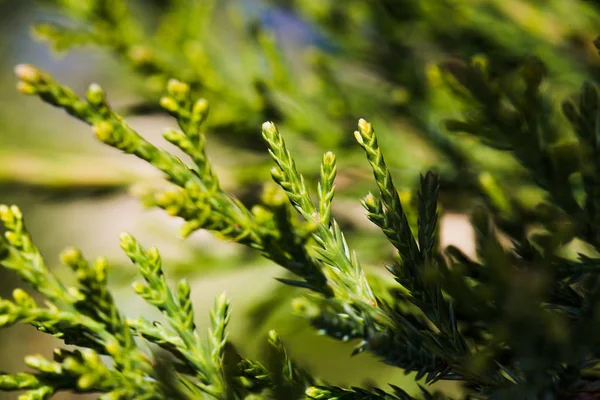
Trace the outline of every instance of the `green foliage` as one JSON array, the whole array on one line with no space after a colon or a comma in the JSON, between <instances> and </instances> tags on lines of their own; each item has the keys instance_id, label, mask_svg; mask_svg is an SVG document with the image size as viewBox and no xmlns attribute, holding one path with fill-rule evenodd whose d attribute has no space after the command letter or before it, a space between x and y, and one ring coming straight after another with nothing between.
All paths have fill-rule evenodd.
<instances>
[{"instance_id":1,"label":"green foliage","mask_svg":"<svg viewBox=\"0 0 600 400\"><path fill-rule=\"evenodd\" d=\"M170 289L162 269L160 256L156 248L145 249L129 234L121 235L121 247L138 268L146 283L135 282L132 290L163 313L166 324L141 319L129 320L122 317L106 288L106 261L101 257L91 266L76 249L68 249L62 255L63 262L72 268L77 279L77 285L66 287L46 268L23 225L22 215L16 206L0 208L0 216L7 230L2 264L17 271L30 285L46 296L45 306L41 307L23 290L15 289L12 300L2 299L0 306L0 323L4 327L20 323L31 324L39 330L62 339L64 343L79 346L81 350L56 349L52 361L41 355L27 356L26 363L36 373L0 374L0 389L5 390L28 390L20 399L46 399L60 391L71 390L82 393L102 393L101 399L246 398L253 392L271 391L281 398L297 398L313 380L310 376L295 367L283 348L281 340L274 331L270 333L269 343L273 349L269 373L260 363L240 358L237 364L228 367L226 326L229 320L229 301L224 294L217 298L211 312L207 338L203 340L195 325L189 285L185 279L177 283L176 290ZM171 355L166 358L155 350L146 351L135 341L135 337L143 338ZM157 363L170 365L166 375L162 372ZM108 356L113 362L109 368L100 356Z\"/></svg>"},{"instance_id":2,"label":"green foliage","mask_svg":"<svg viewBox=\"0 0 600 400\"><path fill-rule=\"evenodd\" d=\"M598 304L593 257L581 257L581 262L565 259L556 252L575 236L595 246L595 224L575 222L588 220L595 207L589 199L582 208L570 201L568 181L549 168L559 153L540 138L536 113L543 98L537 93L543 68L523 66L523 92L511 95L512 108L504 110L502 86L488 84L480 67L450 64L452 74L484 111L466 122L448 122L448 126L474 132L473 125L487 126L507 141L500 146L513 152L547 193L549 202L538 206L552 218L521 219L519 213L495 213L495 224L513 236L513 248L503 247L486 210L478 207L473 214L479 261L473 261L451 247L444 258L436 238L438 177L430 172L422 176L418 202L418 237L414 238L371 124L360 119L355 137L365 151L380 192L378 198L371 194L363 201L367 214L399 251L399 260L389 268L402 288L390 302L373 292L355 253L351 251L330 211L334 188L335 158L331 153L324 154L316 203L310 195L308 186L276 126L268 121L261 131L276 165L271 174L305 222L304 228L286 210L280 222L267 203L253 213L231 195L222 191L203 151L205 139L200 129L208 108L205 100L192 101L187 84L171 80L161 104L177 118L182 131L168 131L164 136L190 156L191 166L146 141L108 106L101 88L92 84L84 101L33 66L18 66L19 90L35 95L91 125L99 140L143 159L165 173L169 181L179 188L178 194L156 205L186 220L186 230L204 228L255 249L305 280L281 279L285 283L310 289L319 299L306 298L296 307L323 333L339 340L361 339L354 353L369 351L385 362L432 382L442 379L462 379L473 394L500 398L522 392L529 396L563 394L578 389L587 371L595 365L598 342L593 332ZM233 368L225 365L228 301L222 296L215 301L208 340L204 343L195 329L189 284L183 279L174 292L167 286L157 249L144 250L129 234L121 237L122 248L137 266L146 283L134 283L134 291L164 314L168 325L121 318L105 288L107 268L102 258L91 267L75 249L64 253L63 260L75 271L80 287L67 288L48 272L25 230L17 207L2 209L8 233L4 265L15 270L51 301L49 309L39 308L20 290L13 301L4 301L4 325L26 321L71 343L88 348L77 359L77 368L69 367L69 383L63 382L63 364L36 358L30 364L61 382L36 383L31 376L9 375L5 388L64 389L104 391L113 395L164 396L168 389L198 397L200 392L216 398L233 398L268 389L274 398L299 398L305 390L311 398L409 398L398 388L393 396L377 390L342 389L320 385L305 372L296 371L275 334L269 340L275 352L268 366L242 359ZM172 378L168 384L155 375L151 362L135 344L132 335L144 338L174 355ZM582 141L587 139L584 120L595 122L598 101L595 89L586 84L579 111L569 103L565 105ZM527 236L526 228L533 220L549 228L543 236ZM98 363L96 354L107 354L114 358L114 371ZM591 169L583 189L595 188ZM120 388L121 379L133 379L132 387ZM488 183L483 194L503 190ZM510 141L516 128L522 129L518 140ZM555 224L560 215L572 224Z\"/></svg>"},{"instance_id":3,"label":"green foliage","mask_svg":"<svg viewBox=\"0 0 600 400\"><path fill-rule=\"evenodd\" d=\"M208 99L214 107L208 127L228 145L261 151L260 133L254 128L266 120L275 122L286 133L288 143L308 141L318 153L335 148L337 155L359 169L361 161L347 132L352 129L356 116L362 115L378 125L388 144L397 148L403 156L388 158L389 165L402 180L402 185L411 186L420 171L435 165L443 180L458 189L471 191L478 183L472 169L500 170L507 178L520 179L520 170L508 159L476 143L456 140L444 135L438 121L456 113L456 104L439 85L436 64L455 57L462 59L484 55L501 70L513 70L529 54L536 53L548 64L549 80L560 95L566 94L588 76L598 77L598 61L590 45L600 16L592 1L547 0L531 2L515 0L429 0L404 2L384 0L372 5L363 1L269 0L256 7L261 11L272 6L283 12L291 11L322 33L332 50L294 44L257 20L256 16L239 0L216 1L156 0L152 3L97 0L82 2L43 0L44 4L70 18L46 21L33 27L37 36L62 52L83 45L103 49L136 73L138 91L146 100L131 112L156 111L155 104L167 81L173 77L189 83L192 89ZM431 148L426 157L418 157L404 146L407 140L419 140L419 144ZM306 162L305 176L313 178L318 175L317 164ZM239 179L257 179L255 173ZM363 193L364 180L355 194Z\"/></svg>"},{"instance_id":4,"label":"green foliage","mask_svg":"<svg viewBox=\"0 0 600 400\"><path fill-rule=\"evenodd\" d=\"M321 112L309 118L296 118L272 98L276 89L289 95L295 93L273 43L261 32L256 33L272 69L272 82L255 86L261 101L233 101L256 115L239 126L261 136L275 165L270 174L281 190L266 191L259 203L251 207L223 189L205 151L206 133L234 123L223 116L236 91L215 78L218 69L178 69L179 64L203 60L201 42L188 42L192 19L180 18L184 11L197 16L205 29L213 2L171 2L162 27L148 44L132 13L121 2L93 1L79 4L51 0L68 9L89 28L73 29L51 25L36 28L38 33L53 41L58 49L89 42L106 46L131 63L143 76L166 87L158 104L176 119L180 130L168 130L162 136L188 156L184 161L140 136L110 105L101 87L91 84L84 99L32 65L17 66L18 89L63 110L91 126L97 138L109 146L142 159L163 173L171 188L143 194L144 203L183 220L182 237L201 229L254 250L294 275L279 279L283 284L306 289L306 295L294 301L295 308L320 333L340 341L357 341L353 355L365 352L427 384L451 380L461 382L461 394L409 392L392 385L389 393L379 388L342 388L319 380L293 362L277 333L270 331L264 361L245 359L228 340L229 302L223 294L214 301L207 338L196 329L190 284L184 278L173 287L167 283L158 249L146 249L128 234L121 235L121 246L145 281L133 284L133 291L162 313L164 322L122 317L107 287L107 262L102 257L90 264L77 249L67 249L61 259L72 269L77 282L71 287L51 273L24 227L22 214L16 206L0 208L0 217L6 230L2 245L1 265L14 271L46 299L43 307L21 289L14 291L13 300L0 299L0 326L27 323L77 349L57 348L53 359L31 355L25 360L34 373L0 374L1 390L25 390L24 399L48 398L59 391L92 392L105 399L131 398L304 399L575 399L598 397L600 284L598 279L600 243L600 101L594 84L584 83L578 102L564 101L562 117L552 105L551 92L544 84L549 68L536 58L527 58L516 68L505 68L513 55L442 62L437 79L451 99L460 99L463 116L444 122L448 131L469 135L485 147L504 153L518 162L519 185L534 187L540 201L526 202L501 175L488 168L478 169L453 141L431 134L432 141L449 156L479 203L471 212L477 254L473 260L454 247L441 248L437 233L440 217L439 196L445 182L432 170L421 176L415 215L401 197L372 125L362 118L354 135L371 168L377 190L362 199L367 218L376 225L398 253L387 268L397 283L388 288L369 278L332 212L337 166L333 152L324 153L315 186L302 173L274 121L254 126L254 118L273 120L294 131L315 127ZM381 50L351 37L339 43L362 50L384 65L391 52L408 47L394 30L400 24L436 16L426 11L429 0L402 11L390 0L368 9L363 2L349 0L342 10L331 2L287 1L327 26L327 15L338 15L339 24L327 27L333 35L343 35L362 19L374 22L375 36L387 39ZM197 93L222 96L214 125L208 117L208 102ZM452 12L475 17L478 26L488 21L489 13L473 14L458 6ZM395 75L392 64L381 73L395 85L405 78L404 71ZM423 105L427 90L416 80L410 93ZM183 61L163 56L183 44ZM353 108L344 102L336 117L348 117ZM577 241L588 247L575 257L570 257ZM422 125L427 128L432 117L419 115ZM438 15L434 25L443 33L445 27ZM440 2L436 9L441 10L453 2Z\"/></svg>"}]
</instances>

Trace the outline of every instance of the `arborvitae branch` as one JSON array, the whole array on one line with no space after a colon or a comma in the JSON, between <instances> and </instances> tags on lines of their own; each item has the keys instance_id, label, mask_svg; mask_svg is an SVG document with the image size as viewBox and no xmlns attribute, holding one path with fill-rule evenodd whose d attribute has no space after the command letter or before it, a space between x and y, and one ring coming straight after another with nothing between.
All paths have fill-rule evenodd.
<instances>
[{"instance_id":1,"label":"arborvitae branch","mask_svg":"<svg viewBox=\"0 0 600 400\"><path fill-rule=\"evenodd\" d=\"M165 399L176 394L177 398L205 398L203 393L215 399L245 398L249 392L267 390L275 394L276 398L297 399L308 386L317 383L310 375L294 366L277 335L273 332L269 335L272 351L269 363L270 372L254 361L241 359L240 366L233 368L234 376L226 376L225 356L227 343L226 329L229 319L229 301L224 295L218 296L210 315L211 320L207 341L202 341L195 327L189 284L184 280L179 282L174 292L168 287L158 251L153 248L146 250L129 235L123 233L120 245L138 268L146 284L137 283L133 285L135 291L164 314L170 326L166 327L157 322L151 323L141 318L136 321L123 321L106 287L106 263L101 257L91 268L78 250L68 249L62 253L62 260L73 269L81 288L69 290L49 271L40 276L23 274L23 279L37 287L46 288L48 282L56 282L55 298L66 298L66 292L80 293L81 297L65 300L59 306L48 302L48 308L40 308L33 299L20 289L15 290L13 301L0 298L0 326L8 326L17 323L29 323L64 340L82 346L81 350L56 349L53 361L39 355L26 357L26 364L37 372L33 374L0 374L0 390L29 390L22 398L50 398L53 394L64 390L104 393L101 398L119 399L124 398ZM181 364L169 364L168 371L156 367L153 360L143 352L132 339L132 333L160 346L188 365L183 369ZM16 239L16 232L25 232L19 211L15 206L2 208L9 227L8 236ZM26 257L32 246L19 247L22 241L13 240L7 247L4 257L21 253L21 260ZM113 361L111 368L102 362L101 355L109 356ZM18 270L27 270L27 264L10 266ZM72 336L82 340L69 341Z\"/></svg>"},{"instance_id":2,"label":"arborvitae branch","mask_svg":"<svg viewBox=\"0 0 600 400\"><path fill-rule=\"evenodd\" d=\"M143 159L166 174L171 182L178 186L178 190L146 195L146 203L166 209L170 214L179 216L187 221L182 230L185 236L200 228L211 230L226 238L259 250L262 254L305 279L303 286L325 294L331 294L331 289L316 261L311 258L301 244L286 237L274 227L269 229L273 216L267 215L268 220L259 225L255 217L241 202L220 189L216 177L204 152L204 137L199 128L206 117L207 105L203 99L193 102L190 97L188 84L172 80L161 103L175 115L185 133L168 131L165 136L193 157L196 165L192 169L169 153L156 147L140 136L118 115L111 111L99 86L93 84L88 91L88 101L83 101L68 89L54 82L50 76L29 65L20 65L16 71L20 79L19 88L23 93L39 95L44 101L62 108L79 119L92 125L98 138L107 144Z\"/></svg>"},{"instance_id":3,"label":"arborvitae branch","mask_svg":"<svg viewBox=\"0 0 600 400\"><path fill-rule=\"evenodd\" d=\"M390 173L386 165L373 128L367 121L360 119L359 130L355 132L356 139L365 151L374 173L375 179L380 190L381 201L370 194L361 202L368 212L367 217L381 228L391 242L398 250L402 260L402 264L388 267L400 284L410 291L416 303L439 329L448 333L452 330L447 312L448 308L436 280L437 258L437 240L435 235L437 224L437 196L439 185L437 176L431 172L421 178L421 190L419 194L419 213L418 230L419 247L414 238Z\"/></svg>"},{"instance_id":4,"label":"arborvitae branch","mask_svg":"<svg viewBox=\"0 0 600 400\"><path fill-rule=\"evenodd\" d=\"M450 128L481 134L490 146L511 150L553 202L529 212L487 174L480 174L479 189L495 213L493 219L483 208L475 208L472 214L478 262L451 247L443 258L437 243L439 178L431 172L421 177L417 241L371 125L362 119L355 137L365 151L379 189L378 197L370 194L363 201L369 219L379 226L399 252L402 264L388 267L402 287L377 297L331 212L336 167L333 153L324 154L316 202L275 124L265 122L261 133L277 166L271 174L292 204L271 191L251 210L223 191L205 153L202 126L208 111L207 101L192 99L189 85L172 79L160 104L176 117L181 131L169 131L164 136L193 159L191 166L144 140L110 108L100 87L91 85L85 101L32 66L18 66L19 89L59 107L93 126L97 136L109 145L135 155L164 172L177 189L149 195L147 201L185 219L187 235L200 227L255 249L305 280L280 279L283 283L311 289L316 297L297 301L294 306L321 332L339 340L361 339L353 354L367 351L429 383L442 379L463 379L466 392L481 398L576 398L587 390L591 367L598 363L600 343L596 330L600 297L596 256L585 255L575 262L560 252L576 236L584 238L598 251L596 221L597 163L592 154L597 146L598 97L592 86L584 86L579 106L565 105L565 112L575 127L582 149L581 166L565 153L573 147L557 144L555 128L547 123L548 101L538 92L545 69L533 59L520 70L520 88L503 88L480 62L473 65L449 64L457 91L474 103L478 111L464 121L450 123ZM17 207L0 207L0 217L8 230L2 243L2 264L12 269L50 300L42 308L22 290L14 291L14 300L0 299L0 326L24 322L82 348L72 351L58 349L53 360L31 355L25 362L36 371L32 374L0 375L0 389L29 389L28 398L46 398L61 390L104 393L103 398L167 398L181 392L190 398L242 399L261 398L302 399L413 399L398 388L390 395L378 389L342 389L322 384L293 364L279 337L271 332L269 358L265 364L242 358L227 342L226 327L229 320L229 302L223 295L215 299L207 340L202 340L195 326L190 284L182 279L173 290L167 284L158 250L142 248L130 235L122 234L122 246L146 282L134 284L134 290L163 313L167 323L122 319L106 287L106 263L103 258L90 265L77 250L66 250L61 258L77 275L77 287L67 287L49 271L26 231ZM142 337L171 354L173 363L163 370L134 343L133 336ZM569 179L574 172L584 175L585 206L577 204ZM512 240L512 246L505 246L497 233L503 230ZM540 234L530 232L531 223L539 223L546 231ZM292 206L306 220L301 225L292 218ZM309 256L309 240L316 242L314 259ZM111 357L111 365L101 363L101 355ZM444 398L425 392L425 399Z\"/></svg>"},{"instance_id":5,"label":"arborvitae branch","mask_svg":"<svg viewBox=\"0 0 600 400\"><path fill-rule=\"evenodd\" d=\"M208 348L203 344L193 322L193 314L189 297L189 286L184 282L179 284L177 293L173 293L167 285L162 269L160 256L156 248L145 250L131 236L125 234L121 235L121 246L125 252L138 267L147 284L136 283L133 285L134 291L165 314L174 334L181 338L183 342L178 351L193 368L201 382L200 388L218 399L225 389L221 370L221 356L224 326L220 323L229 319L226 305L224 308L223 300L217 302L211 318L212 322L211 332L209 332L210 344Z\"/></svg>"},{"instance_id":6,"label":"arborvitae branch","mask_svg":"<svg viewBox=\"0 0 600 400\"><path fill-rule=\"evenodd\" d=\"M320 221L326 226L330 224L331 220L331 204L334 194L335 186L333 185L337 170L334 153L329 152L324 154L321 166L321 179L318 185L319 203L319 213Z\"/></svg>"},{"instance_id":7,"label":"arborvitae branch","mask_svg":"<svg viewBox=\"0 0 600 400\"><path fill-rule=\"evenodd\" d=\"M316 226L313 237L319 246L317 250L321 261L328 266L324 271L335 286L334 292L337 298L361 302L372 305L376 304L373 294L355 254L349 250L347 243L336 221L329 218L322 220L318 211L309 195L308 187L303 177L296 169L295 163L281 135L273 123L268 122L263 125L263 136L269 146L269 152L278 167L272 170L273 179L285 190L291 202L302 216ZM334 160L326 154L324 162L325 179L332 181L334 174Z\"/></svg>"},{"instance_id":8,"label":"arborvitae branch","mask_svg":"<svg viewBox=\"0 0 600 400\"><path fill-rule=\"evenodd\" d=\"M127 325L122 322L111 298L101 287L106 279L103 275L104 262L98 260L95 271L90 271L79 253L73 250L63 253L63 259L76 269L81 287L66 288L57 278L44 267L44 262L24 228L21 214L17 207L1 206L2 220L8 230L5 235L7 239L2 265L20 272L22 278L47 297L47 308L39 307L27 293L19 289L14 291L14 301L0 299L0 325L9 326L18 323L29 323L39 330L63 339L66 344L75 344L89 348L82 352L65 353L52 362L40 356L28 358L28 365L41 373L41 385L34 390L47 392L46 396L59 390L70 389L85 392L101 391L106 392L120 392L125 395L149 391L160 393L153 380L141 380L144 375L151 376L151 366L148 357L139 350L131 338ZM114 369L109 369L100 362L99 353L110 355L114 361ZM85 307L81 302L86 300L99 302L96 308L88 302ZM13 378L3 377L6 383Z\"/></svg>"},{"instance_id":9,"label":"arborvitae branch","mask_svg":"<svg viewBox=\"0 0 600 400\"><path fill-rule=\"evenodd\" d=\"M357 141L365 151L374 173L375 179L380 191L382 202L384 207L381 214L384 218L378 222L381 223L380 227L393 244L398 250L403 261L409 269L413 269L419 264L421 260L418 247L412 234L397 191L380 149L372 126L362 118L359 122L359 130L354 133Z\"/></svg>"}]
</instances>

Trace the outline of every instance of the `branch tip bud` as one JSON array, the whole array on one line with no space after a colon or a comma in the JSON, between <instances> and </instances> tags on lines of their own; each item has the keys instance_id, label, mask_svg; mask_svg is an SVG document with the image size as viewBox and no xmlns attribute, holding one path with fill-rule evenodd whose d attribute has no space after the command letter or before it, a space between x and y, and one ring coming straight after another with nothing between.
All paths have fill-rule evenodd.
<instances>
[{"instance_id":1,"label":"branch tip bud","mask_svg":"<svg viewBox=\"0 0 600 400\"><path fill-rule=\"evenodd\" d=\"M200 98L195 102L192 110L193 114L199 115L203 115L207 113L209 109L209 104L208 100L204 98Z\"/></svg>"},{"instance_id":2,"label":"branch tip bud","mask_svg":"<svg viewBox=\"0 0 600 400\"><path fill-rule=\"evenodd\" d=\"M122 232L119 237L120 241L121 248L127 251L133 246L135 245L135 239L130 234L126 232Z\"/></svg>"},{"instance_id":3,"label":"branch tip bud","mask_svg":"<svg viewBox=\"0 0 600 400\"><path fill-rule=\"evenodd\" d=\"M183 82L176 79L170 79L167 84L167 90L169 94L172 94L176 96L184 96L188 94L190 90L190 89L189 85Z\"/></svg>"},{"instance_id":4,"label":"branch tip bud","mask_svg":"<svg viewBox=\"0 0 600 400\"><path fill-rule=\"evenodd\" d=\"M116 341L112 340L110 341L108 341L105 346L105 351L106 349L107 353L113 356L117 355L119 351L119 345Z\"/></svg>"},{"instance_id":5,"label":"branch tip bud","mask_svg":"<svg viewBox=\"0 0 600 400\"><path fill-rule=\"evenodd\" d=\"M69 266L74 266L82 259L82 255L80 251L78 249L74 248L71 247L66 249L61 252L60 257L62 263Z\"/></svg>"},{"instance_id":6,"label":"branch tip bud","mask_svg":"<svg viewBox=\"0 0 600 400\"><path fill-rule=\"evenodd\" d=\"M278 133L277 129L274 123L272 122L268 121L264 123L263 122L262 129L263 133L271 137L276 136Z\"/></svg>"},{"instance_id":7,"label":"branch tip bud","mask_svg":"<svg viewBox=\"0 0 600 400\"><path fill-rule=\"evenodd\" d=\"M15 205L11 205L10 207L10 211L16 219L22 219L23 216L21 211L19 207Z\"/></svg>"},{"instance_id":8,"label":"branch tip bud","mask_svg":"<svg viewBox=\"0 0 600 400\"><path fill-rule=\"evenodd\" d=\"M359 129L363 135L370 135L372 132L372 125L364 119L360 118L358 124Z\"/></svg>"},{"instance_id":9,"label":"branch tip bud","mask_svg":"<svg viewBox=\"0 0 600 400\"><path fill-rule=\"evenodd\" d=\"M146 290L146 286L142 283L138 281L137 281L132 284L132 288L135 293L140 294L145 292Z\"/></svg>"},{"instance_id":10,"label":"branch tip bud","mask_svg":"<svg viewBox=\"0 0 600 400\"><path fill-rule=\"evenodd\" d=\"M377 206L377 200L373 194L371 193L369 193L364 197L363 202L365 206L366 207L370 209L375 209Z\"/></svg>"},{"instance_id":11,"label":"branch tip bud","mask_svg":"<svg viewBox=\"0 0 600 400\"><path fill-rule=\"evenodd\" d=\"M100 85L96 83L93 83L89 85L86 95L87 99L90 104L97 105L101 104L105 102L105 94L103 90Z\"/></svg>"},{"instance_id":12,"label":"branch tip bud","mask_svg":"<svg viewBox=\"0 0 600 400\"><path fill-rule=\"evenodd\" d=\"M270 342L276 343L280 342L280 338L276 331L274 330L270 330L268 333L268 337Z\"/></svg>"},{"instance_id":13,"label":"branch tip bud","mask_svg":"<svg viewBox=\"0 0 600 400\"><path fill-rule=\"evenodd\" d=\"M333 152L329 151L323 155L323 164L327 165L331 165L335 164L336 158L335 154Z\"/></svg>"},{"instance_id":14,"label":"branch tip bud","mask_svg":"<svg viewBox=\"0 0 600 400\"><path fill-rule=\"evenodd\" d=\"M14 290L12 294L14 299L17 304L22 305L31 301L31 296L21 288L18 288Z\"/></svg>"},{"instance_id":15,"label":"branch tip bud","mask_svg":"<svg viewBox=\"0 0 600 400\"><path fill-rule=\"evenodd\" d=\"M172 113L174 113L178 111L179 107L175 99L169 96L165 96L161 98L159 102L161 107Z\"/></svg>"},{"instance_id":16,"label":"branch tip bud","mask_svg":"<svg viewBox=\"0 0 600 400\"><path fill-rule=\"evenodd\" d=\"M27 64L20 64L15 67L14 71L16 76L23 81L30 84L35 84L40 83L42 79L42 75L40 71L35 67L31 65Z\"/></svg>"},{"instance_id":17,"label":"branch tip bud","mask_svg":"<svg viewBox=\"0 0 600 400\"><path fill-rule=\"evenodd\" d=\"M316 388L318 387L311 386L306 389L305 393L308 398L319 398L324 394L322 389Z\"/></svg>"}]
</instances>

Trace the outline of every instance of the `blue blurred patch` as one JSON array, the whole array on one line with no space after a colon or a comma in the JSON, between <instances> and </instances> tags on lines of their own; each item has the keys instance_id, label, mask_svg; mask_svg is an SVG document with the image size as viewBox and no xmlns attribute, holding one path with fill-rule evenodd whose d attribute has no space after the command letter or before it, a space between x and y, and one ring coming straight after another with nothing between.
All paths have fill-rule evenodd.
<instances>
[{"instance_id":1,"label":"blue blurred patch","mask_svg":"<svg viewBox=\"0 0 600 400\"><path fill-rule=\"evenodd\" d=\"M245 7L248 11L247 16L257 18L261 25L275 34L279 42L284 45L301 46L313 46L327 52L333 52L337 49L335 43L329 39L313 25L304 20L294 13L286 9L274 6L270 6L260 5L258 0L243 0Z\"/></svg>"}]
</instances>

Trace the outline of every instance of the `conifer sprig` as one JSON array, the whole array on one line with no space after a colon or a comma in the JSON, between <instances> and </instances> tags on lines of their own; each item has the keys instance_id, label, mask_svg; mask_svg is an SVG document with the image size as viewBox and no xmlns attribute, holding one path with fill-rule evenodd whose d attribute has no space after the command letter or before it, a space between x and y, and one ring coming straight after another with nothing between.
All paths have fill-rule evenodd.
<instances>
[{"instance_id":1,"label":"conifer sprig","mask_svg":"<svg viewBox=\"0 0 600 400\"><path fill-rule=\"evenodd\" d=\"M149 163L167 175L170 181L186 191L183 198L173 197L165 197L166 204L161 204L166 208L173 209L178 203L184 211L194 211L196 203L204 213L199 213L201 218L194 218L183 230L188 234L201 227L218 231L227 237L244 243L256 241L256 228L252 224L249 211L221 192L214 193L217 183L205 158L200 140L195 143L195 157L201 161L198 169L206 174L201 176L177 158L164 150L158 148L143 138L136 132L118 115L111 110L107 103L104 92L98 85L92 84L87 93L87 101L80 99L69 89L56 83L49 75L29 65L21 65L16 68L17 75L20 79L19 88L23 93L36 94L45 101L66 111L77 118L91 125L99 140L126 153L135 155ZM180 123L191 130L191 137L200 137L196 131L205 109L192 108L192 115L189 119L195 122ZM187 85L172 81L169 90L170 100L176 98L182 103L186 103L184 98ZM176 142L172 132L167 132L166 136ZM178 110L178 115L183 114L184 110ZM184 146L191 152L191 142L189 147ZM172 212L179 212L176 208Z\"/></svg>"},{"instance_id":2,"label":"conifer sprig","mask_svg":"<svg viewBox=\"0 0 600 400\"><path fill-rule=\"evenodd\" d=\"M451 318L448 314L449 307L443 297L440 287L435 281L438 268L438 245L436 235L436 229L438 220L437 209L437 199L439 187L438 176L431 172L421 177L421 189L418 196L419 205L418 236L418 245L412 233L398 193L377 142L376 134L371 124L362 118L358 123L359 130L354 133L357 141L365 151L380 192L380 200L370 193L361 201L367 212L367 217L374 223L381 228L392 244L398 249L402 263L388 267L399 283L411 292L413 299L437 327L447 333L453 334Z\"/></svg>"},{"instance_id":3,"label":"conifer sprig","mask_svg":"<svg viewBox=\"0 0 600 400\"><path fill-rule=\"evenodd\" d=\"M22 278L47 298L45 307L41 307L23 290L15 289L12 301L0 299L0 320L2 327L20 323L31 324L39 330L60 338L67 344L78 345L88 349L81 352L67 352L59 349L52 362L40 356L28 357L28 365L40 372L36 376L40 383L34 388L31 382L26 386L34 391L29 394L34 397L43 392L48 396L59 390L72 389L83 392L99 391L129 395L138 392L158 392L155 379L145 380L143 376L151 376L152 366L148 357L137 346L132 338L127 325L122 319L111 297L105 290L105 260L99 259L95 264L95 269L90 268L79 252L71 249L62 253L63 261L74 269L80 286L66 286L47 269L41 256L33 244L23 224L22 214L16 206L0 206L2 220L7 229L1 263L5 267L18 271ZM4 389L15 388L15 383L29 378L19 375L4 375L1 380ZM114 361L114 369L109 369L100 362L100 355L110 355Z\"/></svg>"},{"instance_id":4,"label":"conifer sprig","mask_svg":"<svg viewBox=\"0 0 600 400\"><path fill-rule=\"evenodd\" d=\"M326 226L330 224L331 220L331 203L334 196L335 189L334 182L337 170L335 156L332 152L328 152L323 155L323 159L321 165L320 181L318 184L319 206L319 219Z\"/></svg>"},{"instance_id":5,"label":"conifer sprig","mask_svg":"<svg viewBox=\"0 0 600 400\"><path fill-rule=\"evenodd\" d=\"M121 246L125 252L137 266L147 284L135 283L133 287L134 291L165 314L171 328L172 333L165 327L161 328L172 335L182 339L177 348L179 354L183 355L187 363L192 367L201 383L197 383L201 389L217 398L221 398L226 391L222 369L223 350L226 339L225 330L229 317L229 302L224 295L218 297L211 313L211 327L209 331L209 340L207 344L203 343L198 332L195 328L193 310L190 297L190 290L189 283L184 279L177 284L177 289L174 293L168 286L162 270L161 258L156 248L144 249L131 235L123 234L121 238ZM143 329L139 332L144 334Z\"/></svg>"},{"instance_id":6,"label":"conifer sprig","mask_svg":"<svg viewBox=\"0 0 600 400\"><path fill-rule=\"evenodd\" d=\"M316 226L313 236L318 245L319 258L327 267L324 271L334 285L334 292L338 298L375 306L376 301L355 253L350 251L343 234L336 221L328 216L328 198L333 196L333 179L335 175L335 160L332 155L326 154L323 159L323 182L319 189L327 191L319 196L326 216L324 221L310 196L308 187L302 175L297 171L295 162L286 146L283 138L274 124L267 121L263 126L263 136L269 147L269 152L277 165L272 171L273 178L285 191L295 208L307 220Z\"/></svg>"},{"instance_id":7,"label":"conifer sprig","mask_svg":"<svg viewBox=\"0 0 600 400\"><path fill-rule=\"evenodd\" d=\"M207 116L208 106L204 99L192 101L188 84L174 80L169 81L166 94L160 103L175 116L183 132L169 130L164 134L167 139L178 146L192 158L194 166L190 167L166 151L158 148L139 135L117 114L111 110L101 88L94 84L89 87L86 101L79 98L69 89L55 82L48 74L28 65L20 65L15 69L19 78L18 89L25 94L36 94L43 100L66 111L77 118L93 126L96 136L106 144L143 159L167 175L168 180L178 187L166 191L145 193L144 200L147 205L164 208L169 214L183 218L186 222L181 232L185 237L198 229L208 229L229 240L235 241L260 251L264 255L302 278L306 281L282 280L286 283L307 288L328 295L332 292L320 267L307 253L301 231L291 222L286 224L294 230L293 236L280 231L274 215L268 212L262 213L261 224L257 224L257 217L237 199L222 190L204 150L204 135L201 131L201 125Z\"/></svg>"},{"instance_id":8,"label":"conifer sprig","mask_svg":"<svg viewBox=\"0 0 600 400\"><path fill-rule=\"evenodd\" d=\"M409 226L408 221L401 204L398 192L393 182L391 174L385 162L374 131L372 125L362 118L358 123L359 130L354 133L356 140L365 151L368 160L371 165L375 179L380 191L382 208L380 214L383 218L374 220L375 223L381 223L380 227L392 243L398 250L403 262L407 264L408 268L413 268L420 263L421 259L418 248ZM369 207L378 212L376 200L370 200Z\"/></svg>"},{"instance_id":9,"label":"conifer sprig","mask_svg":"<svg viewBox=\"0 0 600 400\"><path fill-rule=\"evenodd\" d=\"M229 321L229 301L224 294L217 297L210 315L210 325L206 340L202 340L195 326L190 285L185 279L178 282L175 290L170 290L163 272L160 255L155 248L145 249L129 234L121 234L121 247L138 268L146 283L134 283L133 290L163 313L169 326L156 321L152 323L142 318L135 320L122 318L106 286L106 260L100 257L91 267L78 249L69 248L61 254L62 261L71 268L77 277L78 287L68 288L48 270L42 275L22 274L23 279L37 288L47 288L45 281L56 283L55 291L48 292L58 299L66 299L57 304L47 301L46 307L40 307L24 290L16 289L12 300L0 299L0 328L20 323L31 324L41 331L52 334L68 344L77 344L80 348L76 350L56 349L52 360L40 355L26 356L26 363L35 373L0 374L0 389L6 391L27 390L22 399L47 399L59 392L69 390L81 393L99 393L101 399L168 399L175 395L177 399L207 398L224 400L243 398L257 391L273 393L279 398L300 400L307 387L318 382L305 371L294 365L277 334L270 332L269 339L272 355L268 363L269 371L258 362L241 358L237 364L226 366L227 338L226 328ZM2 206L3 220L7 222L9 242L3 243L1 263L10 265L11 269L28 271L27 263L20 264L10 258L22 252L20 260L26 259L33 246L21 246L25 230L19 208ZM142 351L134 336L143 338L167 351L180 361L158 368L157 362L166 362ZM110 367L102 361L101 356L109 356L113 362ZM166 367L168 371L166 375L162 371Z\"/></svg>"}]
</instances>

